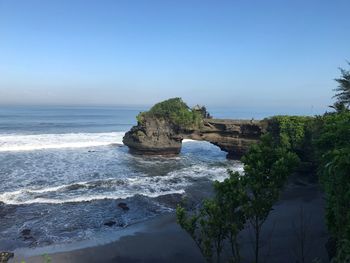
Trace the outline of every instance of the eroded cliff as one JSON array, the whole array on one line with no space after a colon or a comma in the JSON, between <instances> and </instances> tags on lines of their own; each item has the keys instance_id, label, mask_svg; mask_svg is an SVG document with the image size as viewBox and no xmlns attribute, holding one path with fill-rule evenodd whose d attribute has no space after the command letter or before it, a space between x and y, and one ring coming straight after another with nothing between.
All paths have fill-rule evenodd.
<instances>
[{"instance_id":1,"label":"eroded cliff","mask_svg":"<svg viewBox=\"0 0 350 263\"><path fill-rule=\"evenodd\" d=\"M173 154L177 154L181 151L182 139L189 139L207 141L217 146L222 150L228 153L228 158L240 158L248 149L251 144L257 142L265 130L263 123L259 121L237 120L211 119L204 119L201 125L196 128L184 128L174 124L163 118L147 117L140 122L129 131L126 134L123 139L124 144L128 146L131 152L142 154L157 154L162 155Z\"/></svg>"},{"instance_id":2,"label":"eroded cliff","mask_svg":"<svg viewBox=\"0 0 350 263\"><path fill-rule=\"evenodd\" d=\"M140 113L137 117L138 124L125 134L123 139L123 143L128 146L131 152L142 154L154 154L163 155L176 154L180 153L183 139L189 139L207 141L218 146L222 150L228 153L228 157L235 158L241 157L248 149L251 144L257 142L262 134L265 132L264 122L249 120L235 120L213 119L204 106L198 105L191 109L183 102L181 98L172 98L156 104L148 111Z\"/></svg>"}]
</instances>

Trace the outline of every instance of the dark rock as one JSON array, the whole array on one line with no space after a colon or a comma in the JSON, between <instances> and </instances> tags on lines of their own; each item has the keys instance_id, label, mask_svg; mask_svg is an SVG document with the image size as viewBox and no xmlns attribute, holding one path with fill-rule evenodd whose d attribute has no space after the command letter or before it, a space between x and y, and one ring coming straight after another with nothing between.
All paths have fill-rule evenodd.
<instances>
[{"instance_id":1,"label":"dark rock","mask_svg":"<svg viewBox=\"0 0 350 263\"><path fill-rule=\"evenodd\" d=\"M35 241L35 238L31 236L24 236L23 239L25 241L30 241L28 240L32 241Z\"/></svg>"},{"instance_id":2,"label":"dark rock","mask_svg":"<svg viewBox=\"0 0 350 263\"><path fill-rule=\"evenodd\" d=\"M161 195L157 197L154 198L158 203L166 205L167 207L176 208L178 204L180 204L183 198L183 196L184 195L175 193L176 194L171 194Z\"/></svg>"},{"instance_id":3,"label":"dark rock","mask_svg":"<svg viewBox=\"0 0 350 263\"><path fill-rule=\"evenodd\" d=\"M127 225L126 224L122 222L118 222L117 226L119 227L123 227Z\"/></svg>"},{"instance_id":4,"label":"dark rock","mask_svg":"<svg viewBox=\"0 0 350 263\"><path fill-rule=\"evenodd\" d=\"M67 186L67 190L72 191L77 190L83 188L87 187L86 186L78 183L76 184L74 184Z\"/></svg>"},{"instance_id":5,"label":"dark rock","mask_svg":"<svg viewBox=\"0 0 350 263\"><path fill-rule=\"evenodd\" d=\"M22 236L29 236L31 234L31 230L29 229L23 229L21 232Z\"/></svg>"},{"instance_id":6,"label":"dark rock","mask_svg":"<svg viewBox=\"0 0 350 263\"><path fill-rule=\"evenodd\" d=\"M33 240L35 240L33 236L31 234L31 230L29 229L23 229L21 232L22 238L24 241Z\"/></svg>"},{"instance_id":7,"label":"dark rock","mask_svg":"<svg viewBox=\"0 0 350 263\"><path fill-rule=\"evenodd\" d=\"M112 220L105 222L104 225L111 227L116 224L116 222Z\"/></svg>"},{"instance_id":8,"label":"dark rock","mask_svg":"<svg viewBox=\"0 0 350 263\"><path fill-rule=\"evenodd\" d=\"M138 125L133 127L130 131L126 133L123 139L123 143L128 146L131 152L138 154L161 155L172 155L180 153L183 138L181 136L177 131L177 126L162 118L158 118L148 117L143 119L143 123L138 123Z\"/></svg>"},{"instance_id":9,"label":"dark rock","mask_svg":"<svg viewBox=\"0 0 350 263\"><path fill-rule=\"evenodd\" d=\"M237 159L247 152L251 144L256 143L265 131L265 122L250 120L235 120L213 119L204 119L200 127L191 129L178 126L163 118L151 116L145 118L124 135L123 143L128 146L132 153L166 155L173 154L177 154L181 151L182 139L190 139L203 141L207 141L217 146L222 150L228 152L228 158Z\"/></svg>"},{"instance_id":10,"label":"dark rock","mask_svg":"<svg viewBox=\"0 0 350 263\"><path fill-rule=\"evenodd\" d=\"M10 252L0 252L0 263L7 263L10 258L14 257L14 253Z\"/></svg>"},{"instance_id":11,"label":"dark rock","mask_svg":"<svg viewBox=\"0 0 350 263\"><path fill-rule=\"evenodd\" d=\"M127 205L126 203L120 202L122 203L118 203L118 207L124 210L124 211L128 211L130 209Z\"/></svg>"}]
</instances>

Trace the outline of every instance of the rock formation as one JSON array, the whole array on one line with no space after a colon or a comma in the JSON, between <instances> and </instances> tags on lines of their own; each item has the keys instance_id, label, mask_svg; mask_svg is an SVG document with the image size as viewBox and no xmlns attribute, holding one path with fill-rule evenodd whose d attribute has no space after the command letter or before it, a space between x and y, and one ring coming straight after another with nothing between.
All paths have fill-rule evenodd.
<instances>
[{"instance_id":1,"label":"rock formation","mask_svg":"<svg viewBox=\"0 0 350 263\"><path fill-rule=\"evenodd\" d=\"M257 142L264 131L263 123L258 121L240 120L211 119L210 119L203 119L203 126L197 130L193 130L188 133L183 133L183 138L197 140L207 141L217 146L222 150L228 153L227 157L236 159L241 157L249 148L250 145Z\"/></svg>"},{"instance_id":2,"label":"rock formation","mask_svg":"<svg viewBox=\"0 0 350 263\"><path fill-rule=\"evenodd\" d=\"M131 152L142 154L156 154L160 155L177 154L181 151L182 139L189 139L207 141L217 146L222 150L228 153L228 158L240 158L248 149L251 144L257 142L261 135L265 130L264 125L261 121L238 120L210 119L204 119L201 125L197 128L184 128L174 124L167 119L163 118L149 116L145 118L124 135L123 143L128 146Z\"/></svg>"},{"instance_id":3,"label":"rock formation","mask_svg":"<svg viewBox=\"0 0 350 263\"><path fill-rule=\"evenodd\" d=\"M130 131L126 133L123 139L123 143L128 146L132 153L149 154L157 154L161 155L178 154L181 149L182 141L183 137L178 127L169 121L165 119L161 118L145 117L142 122L138 122L138 125L133 127Z\"/></svg>"}]
</instances>

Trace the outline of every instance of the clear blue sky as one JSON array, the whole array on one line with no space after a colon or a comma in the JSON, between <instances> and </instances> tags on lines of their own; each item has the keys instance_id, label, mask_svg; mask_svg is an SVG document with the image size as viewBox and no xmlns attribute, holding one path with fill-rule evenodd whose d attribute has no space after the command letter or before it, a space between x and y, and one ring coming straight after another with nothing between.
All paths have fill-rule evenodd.
<instances>
[{"instance_id":1,"label":"clear blue sky","mask_svg":"<svg viewBox=\"0 0 350 263\"><path fill-rule=\"evenodd\" d=\"M339 75L338 67L347 67L346 60L350 60L350 0L255 0L228 1L184 0L116 0L112 1L72 0L0 0L0 104L113 105L127 104L142 105L152 104L165 98L180 96L190 104L198 103L212 105L243 107L284 107L307 109L312 107L325 109L331 102L332 90L337 84L332 80Z\"/></svg>"}]
</instances>

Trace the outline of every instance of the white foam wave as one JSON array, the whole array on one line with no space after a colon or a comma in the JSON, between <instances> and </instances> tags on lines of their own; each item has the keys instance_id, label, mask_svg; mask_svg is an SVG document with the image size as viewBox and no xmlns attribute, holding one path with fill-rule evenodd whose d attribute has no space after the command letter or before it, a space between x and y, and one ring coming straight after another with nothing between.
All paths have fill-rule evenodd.
<instances>
[{"instance_id":1,"label":"white foam wave","mask_svg":"<svg viewBox=\"0 0 350 263\"><path fill-rule=\"evenodd\" d=\"M17 205L20 204L45 203L56 204L74 202L80 202L105 199L122 199L134 196L137 194L149 197L155 197L170 194L183 194L186 188L194 182L196 178L206 178L210 180L214 180L223 181L228 175L225 167L209 167L201 165L193 165L193 166L171 172L163 176L138 176L121 179L109 178L97 181L81 182L76 182L71 184L33 189L24 188L19 190L0 194L0 201L9 204ZM241 172L242 168L241 164L237 164L229 169ZM103 188L102 193L96 193L93 188ZM82 191L75 191L82 188Z\"/></svg>"},{"instance_id":2,"label":"white foam wave","mask_svg":"<svg viewBox=\"0 0 350 263\"><path fill-rule=\"evenodd\" d=\"M111 132L109 133L78 133L56 134L48 134L26 135L13 134L0 136L0 152L28 151L47 149L74 148L92 147L109 145L114 144L122 144L122 139L125 133L123 132Z\"/></svg>"},{"instance_id":3,"label":"white foam wave","mask_svg":"<svg viewBox=\"0 0 350 263\"><path fill-rule=\"evenodd\" d=\"M23 191L19 191L16 193L14 192L1 194L0 200L4 203L12 205L31 204L39 203L52 204L75 203L82 202L86 202L98 200L111 199L123 199L135 196L136 195L131 193L122 195L117 194L102 194L98 195L80 196L70 198L66 198L63 200L59 199L47 198L37 198L29 200L16 200L15 196L16 194L21 195L23 194ZM178 190L174 190L164 191L161 195L173 194L183 194L185 191L182 189ZM147 196L152 198L160 196L160 193L139 193L139 195Z\"/></svg>"},{"instance_id":4,"label":"white foam wave","mask_svg":"<svg viewBox=\"0 0 350 263\"><path fill-rule=\"evenodd\" d=\"M186 142L196 142L196 140L188 139L184 139L181 141L185 143Z\"/></svg>"}]
</instances>

